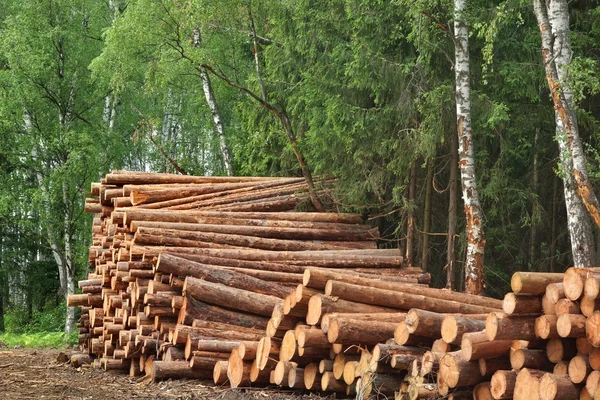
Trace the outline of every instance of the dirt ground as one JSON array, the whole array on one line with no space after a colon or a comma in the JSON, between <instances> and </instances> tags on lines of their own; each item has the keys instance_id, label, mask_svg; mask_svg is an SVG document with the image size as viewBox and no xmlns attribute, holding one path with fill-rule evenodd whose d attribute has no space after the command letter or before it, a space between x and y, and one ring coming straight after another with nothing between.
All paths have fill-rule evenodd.
<instances>
[{"instance_id":1,"label":"dirt ground","mask_svg":"<svg viewBox=\"0 0 600 400\"><path fill-rule=\"evenodd\" d=\"M101 370L89 368L75 369L69 365L56 361L61 350L35 349L4 349L0 350L0 399L5 400L45 399L76 400L120 400L139 399L172 400L176 399L187 400L207 399L218 400L333 400L335 396L323 397L311 393L301 394L283 391L278 388L233 389L213 387L210 382L190 380L167 381L155 383L148 383L142 378L134 378L115 372L105 372ZM63 352L70 354L69 350Z\"/></svg>"}]
</instances>

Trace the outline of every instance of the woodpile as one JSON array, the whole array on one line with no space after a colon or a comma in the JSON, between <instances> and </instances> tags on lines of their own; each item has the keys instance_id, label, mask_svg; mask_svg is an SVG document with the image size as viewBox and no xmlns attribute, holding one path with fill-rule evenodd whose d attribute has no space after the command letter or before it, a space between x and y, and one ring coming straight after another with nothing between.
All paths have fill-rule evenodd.
<instances>
[{"instance_id":1,"label":"woodpile","mask_svg":"<svg viewBox=\"0 0 600 400\"><path fill-rule=\"evenodd\" d=\"M294 210L309 198L304 180L296 178L201 177L116 171L92 186L92 198L86 200L85 210L95 214L92 230L93 243L89 250L90 274L78 284L82 293L69 296L68 305L83 308L79 325L82 354L72 356L73 365L90 362L107 370L126 370L133 376L144 375L157 379L182 378L213 378L218 383L228 382L233 386L277 382L302 389L312 370L304 371L308 361L327 358L332 350L326 334L315 324L297 324L309 313L319 321L328 310L371 313L375 323L388 326L387 335L393 335L394 323L379 321L390 312L400 320L395 308L324 295L326 281L306 286L301 285L309 268L316 280L332 276L348 277L349 282L389 282L412 286L428 284L430 277L416 268L403 268L400 251L377 249L378 230L364 224L360 216L352 214L301 212ZM352 317L333 323L342 336L353 326ZM323 385L333 391L343 388L337 377ZM301 339L302 347L298 349L296 335ZM314 381L315 389L323 383Z\"/></svg>"},{"instance_id":2,"label":"woodpile","mask_svg":"<svg viewBox=\"0 0 600 400\"><path fill-rule=\"evenodd\" d=\"M365 225L355 214L296 212L290 198L304 192L302 181L284 178L217 178L116 172L92 188L97 199L87 201L86 209L100 214L94 221L90 263L94 271L79 285L83 294L69 296L69 305L82 307L80 344L85 354L73 356L73 365L91 361L105 369L129 371L132 376L145 375L155 379L183 378L212 379L215 384L236 387L269 385L366 397L371 393L411 400L441 397L487 399L567 399L600 397L600 268L572 268L561 274L516 272L511 279L512 292L499 300L428 287L429 277L416 268L405 268L398 250L377 250L378 231Z\"/></svg>"}]
</instances>

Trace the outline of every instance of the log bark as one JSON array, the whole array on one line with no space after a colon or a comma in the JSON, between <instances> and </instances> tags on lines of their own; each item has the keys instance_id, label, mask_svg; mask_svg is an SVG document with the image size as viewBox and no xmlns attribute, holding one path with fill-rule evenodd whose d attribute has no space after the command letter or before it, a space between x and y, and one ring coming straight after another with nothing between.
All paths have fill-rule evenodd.
<instances>
[{"instance_id":1,"label":"log bark","mask_svg":"<svg viewBox=\"0 0 600 400\"><path fill-rule=\"evenodd\" d=\"M350 319L337 317L330 322L327 334L327 338L330 343L359 344L371 346L381 342L385 342L389 338L394 336L394 331L398 323L392 322L370 321L363 321L359 319Z\"/></svg>"},{"instance_id":2,"label":"log bark","mask_svg":"<svg viewBox=\"0 0 600 400\"><path fill-rule=\"evenodd\" d=\"M479 373L479 365L477 361L466 361L462 356L461 351L455 351L444 355L440 361L440 365L438 375L438 381L440 380L450 388L453 388L461 386L472 386L477 384L483 380L483 378Z\"/></svg>"},{"instance_id":3,"label":"log bark","mask_svg":"<svg viewBox=\"0 0 600 400\"><path fill-rule=\"evenodd\" d=\"M329 281L326 288L326 294L330 296L336 296L348 300L360 302L367 304L392 307L399 309L408 310L412 308L425 308L433 312L471 314L497 311L497 309L489 307L476 305L466 304L462 302L432 298L424 295L407 293L368 287L336 281Z\"/></svg>"},{"instance_id":4,"label":"log bark","mask_svg":"<svg viewBox=\"0 0 600 400\"><path fill-rule=\"evenodd\" d=\"M191 325L194 319L204 319L210 321L228 323L244 327L251 327L259 329L263 329L267 327L268 318L241 312L232 311L218 306L207 304L192 297L186 296L183 304L179 312L177 323Z\"/></svg>"},{"instance_id":5,"label":"log bark","mask_svg":"<svg viewBox=\"0 0 600 400\"><path fill-rule=\"evenodd\" d=\"M190 367L190 363L186 361L160 361L154 360L151 365L150 374L153 380L178 379L184 378L197 379L208 379L212 378L212 370L210 371L199 369L194 369Z\"/></svg>"},{"instance_id":6,"label":"log bark","mask_svg":"<svg viewBox=\"0 0 600 400\"><path fill-rule=\"evenodd\" d=\"M201 301L216 305L267 317L271 315L272 311L276 304L282 303L282 300L276 297L252 292L245 290L225 286L221 284L217 284L191 277L187 277L184 286L184 293Z\"/></svg>"},{"instance_id":7,"label":"log bark","mask_svg":"<svg viewBox=\"0 0 600 400\"><path fill-rule=\"evenodd\" d=\"M387 312L394 313L398 310L382 307L341 299L335 299L329 296L318 294L311 297L308 308L306 319L307 324L312 325L317 325L324 313L343 312L383 313Z\"/></svg>"},{"instance_id":8,"label":"log bark","mask_svg":"<svg viewBox=\"0 0 600 400\"><path fill-rule=\"evenodd\" d=\"M539 389L540 400L569 399L574 399L579 397L579 388L570 380L568 376L560 375L556 375L549 373L545 373L540 380Z\"/></svg>"},{"instance_id":9,"label":"log bark","mask_svg":"<svg viewBox=\"0 0 600 400\"><path fill-rule=\"evenodd\" d=\"M531 316L514 316L502 315L498 313L490 313L487 318L485 331L489 340L535 340L536 338L534 327L535 323L535 318Z\"/></svg>"},{"instance_id":10,"label":"log bark","mask_svg":"<svg viewBox=\"0 0 600 400\"><path fill-rule=\"evenodd\" d=\"M546 293L548 284L558 283L562 283L564 274L560 273L528 272L516 272L512 275L511 282L511 288L514 293L521 294L542 295Z\"/></svg>"},{"instance_id":11,"label":"log bark","mask_svg":"<svg viewBox=\"0 0 600 400\"><path fill-rule=\"evenodd\" d=\"M289 289L281 285L252 277L242 273L210 265L200 263L171 255L165 253L161 253L156 264L155 271L161 273L168 273L185 277L197 278L211 282L218 283L231 287L283 298L289 293ZM196 280L191 279L186 281L188 287L193 284Z\"/></svg>"},{"instance_id":12,"label":"log bark","mask_svg":"<svg viewBox=\"0 0 600 400\"><path fill-rule=\"evenodd\" d=\"M441 337L446 343L455 344L460 344L464 333L471 332L477 332L485 329L485 320L489 314L473 314L468 316L448 315L445 317L440 328L441 332Z\"/></svg>"},{"instance_id":13,"label":"log bark","mask_svg":"<svg viewBox=\"0 0 600 400\"><path fill-rule=\"evenodd\" d=\"M491 391L493 398L498 400L503 399L512 399L515 387L518 371L513 371L500 370L495 372L491 379Z\"/></svg>"},{"instance_id":14,"label":"log bark","mask_svg":"<svg viewBox=\"0 0 600 400\"><path fill-rule=\"evenodd\" d=\"M551 371L553 369L554 365L548 358L545 350L539 349L518 349L510 353L510 362L513 370L518 370L524 368L528 368L547 371Z\"/></svg>"},{"instance_id":15,"label":"log bark","mask_svg":"<svg viewBox=\"0 0 600 400\"><path fill-rule=\"evenodd\" d=\"M515 314L540 314L542 311L542 304L541 297L537 295L525 294L517 294L509 292L505 295L503 303L503 310L505 313L510 315Z\"/></svg>"}]
</instances>

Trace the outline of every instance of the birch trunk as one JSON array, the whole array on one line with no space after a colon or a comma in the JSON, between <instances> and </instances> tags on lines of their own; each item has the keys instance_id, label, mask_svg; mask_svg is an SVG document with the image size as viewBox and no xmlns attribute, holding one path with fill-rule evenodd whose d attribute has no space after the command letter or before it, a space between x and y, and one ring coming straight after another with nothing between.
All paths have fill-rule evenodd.
<instances>
[{"instance_id":1,"label":"birch trunk","mask_svg":"<svg viewBox=\"0 0 600 400\"><path fill-rule=\"evenodd\" d=\"M199 69L203 85L203 89L207 103L211 112L213 120L219 141L220 148L223 158L225 169L228 176L233 176L232 158L228 147L225 138L224 128L212 87L209 75L203 67L199 67Z\"/></svg>"},{"instance_id":2,"label":"birch trunk","mask_svg":"<svg viewBox=\"0 0 600 400\"><path fill-rule=\"evenodd\" d=\"M455 61L456 91L456 101L459 162L463 200L466 219L467 246L465 266L465 293L480 294L483 288L483 268L485 239L482 225L483 217L477 190L474 151L472 136L469 71L470 65L468 43L468 30L464 14L467 0L455 0L454 5Z\"/></svg>"},{"instance_id":3,"label":"birch trunk","mask_svg":"<svg viewBox=\"0 0 600 400\"><path fill-rule=\"evenodd\" d=\"M75 277L73 261L72 242L72 230L71 226L72 222L71 208L69 205L69 200L67 183L63 181L62 186L63 198L63 203L65 211L63 232L64 248L64 253L63 260L66 284L66 289L65 298L75 293L75 287L74 285ZM65 334L71 334L75 326L75 307L67 307L65 326Z\"/></svg>"},{"instance_id":4,"label":"birch trunk","mask_svg":"<svg viewBox=\"0 0 600 400\"><path fill-rule=\"evenodd\" d=\"M600 228L600 206L589 182L584 153L579 135L572 94L568 84L567 68L572 56L570 37L568 6L566 0L552 0L546 4L540 0L534 0L534 11L540 27L542 42L542 52L546 76L554 103L556 127L556 136L559 148L564 186L564 193L567 212L567 223L570 235L573 260L573 266L580 267L594 265L594 243L591 223L589 215Z\"/></svg>"}]
</instances>

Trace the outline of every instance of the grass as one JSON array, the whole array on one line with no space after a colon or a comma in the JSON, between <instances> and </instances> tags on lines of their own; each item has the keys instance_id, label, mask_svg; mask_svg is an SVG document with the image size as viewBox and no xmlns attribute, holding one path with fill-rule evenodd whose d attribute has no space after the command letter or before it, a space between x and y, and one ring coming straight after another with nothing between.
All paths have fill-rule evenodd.
<instances>
[{"instance_id":1,"label":"grass","mask_svg":"<svg viewBox=\"0 0 600 400\"><path fill-rule=\"evenodd\" d=\"M0 333L0 340L7 344L9 348L13 348L15 346L20 346L26 348L63 348L77 343L78 340L77 333L70 335L66 335L62 332L37 332L35 333L24 333L20 334L10 333Z\"/></svg>"}]
</instances>

